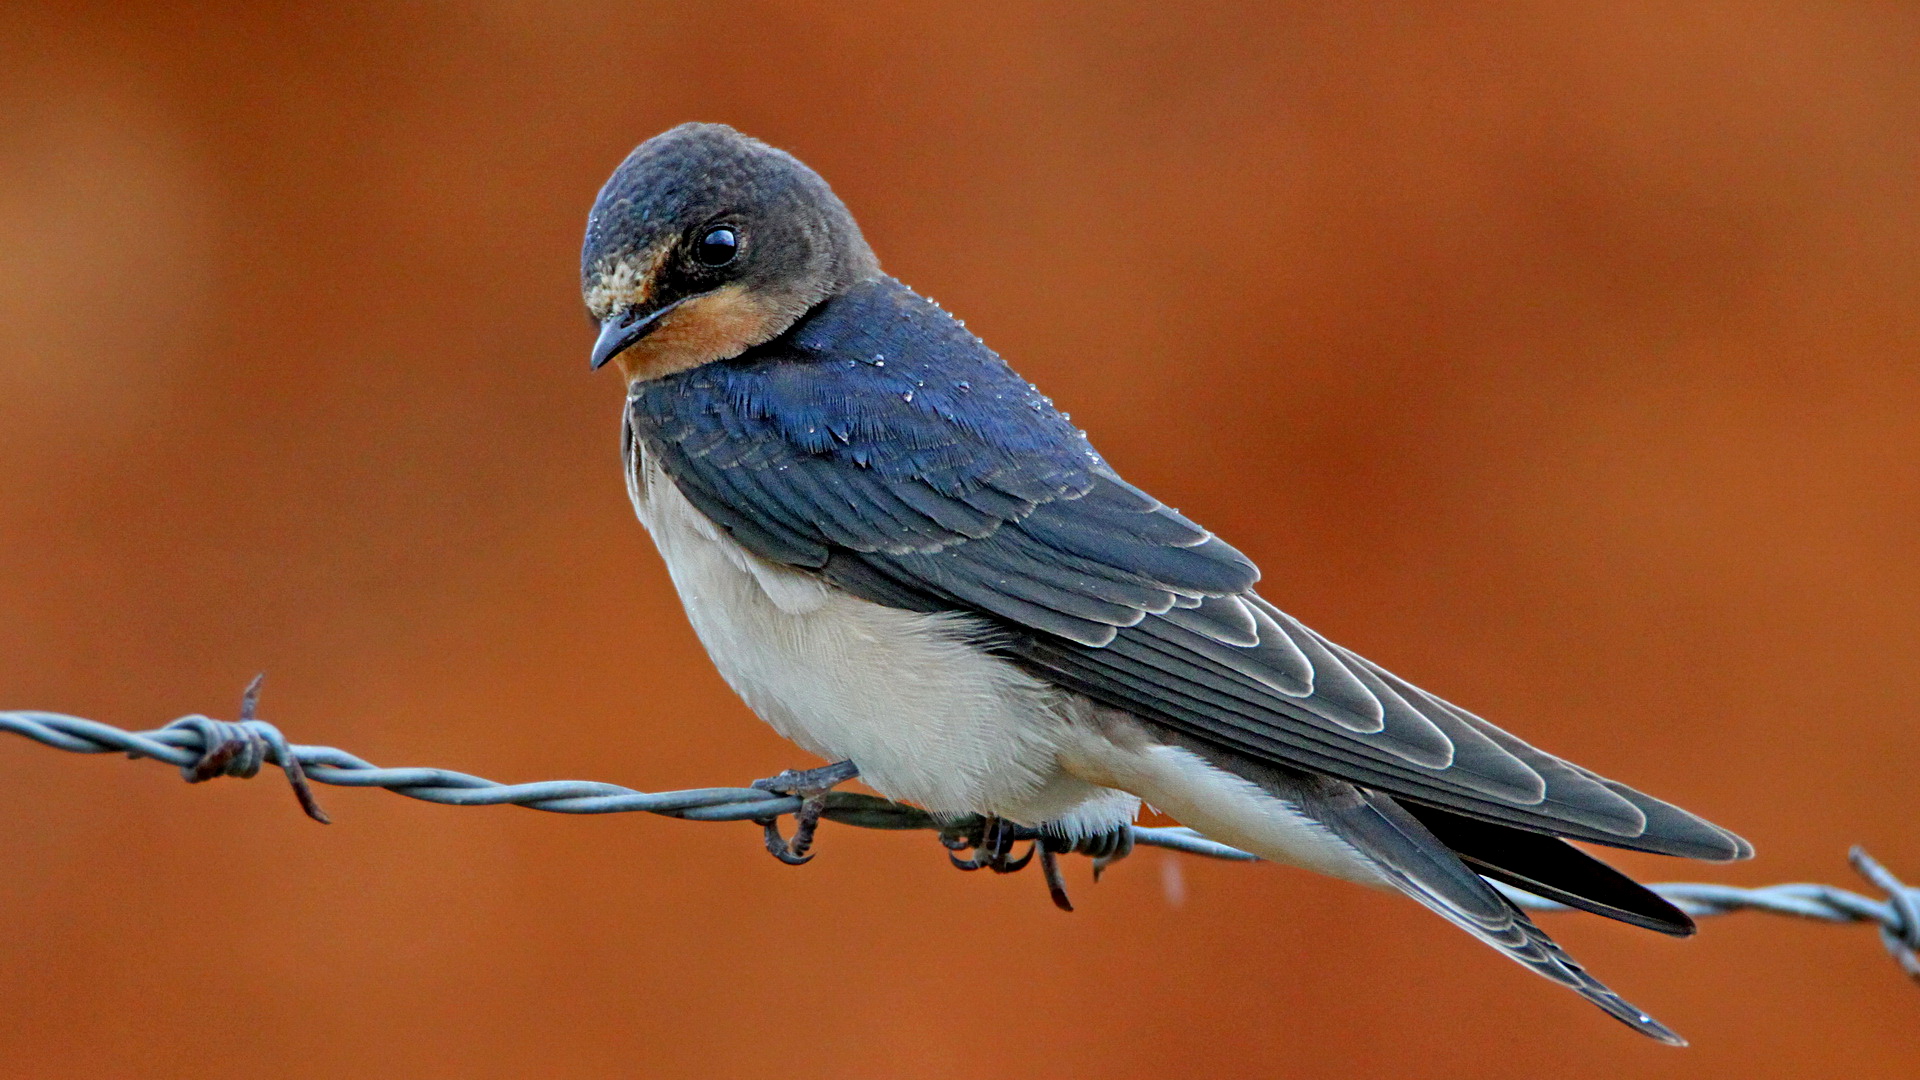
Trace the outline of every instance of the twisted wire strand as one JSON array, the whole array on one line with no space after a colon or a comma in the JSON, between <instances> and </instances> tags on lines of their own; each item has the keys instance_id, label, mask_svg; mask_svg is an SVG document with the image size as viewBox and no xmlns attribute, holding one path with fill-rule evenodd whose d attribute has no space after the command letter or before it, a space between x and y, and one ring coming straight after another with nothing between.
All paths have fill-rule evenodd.
<instances>
[{"instance_id":1,"label":"twisted wire strand","mask_svg":"<svg viewBox=\"0 0 1920 1080\"><path fill-rule=\"evenodd\" d=\"M41 711L0 711L0 729L57 749L86 754L121 752L178 766L190 783L221 775L252 776L263 762L281 766L310 816L327 821L306 789L306 781L341 787L382 788L413 799L455 806L513 805L550 812L580 814L643 812L696 821L757 821L798 811L801 798L748 787L718 787L649 793L607 782L561 780L508 784L452 770L427 767L383 768L339 748L291 744L272 723L249 718L232 724L196 714L183 717L159 729L135 732L85 718ZM923 810L865 794L837 791L828 793L825 819L866 829L962 831L970 822L938 819ZM1229 860L1254 861L1254 856L1181 827L1133 827L1137 844ZM210 759L229 757L252 771L209 771L202 766ZM226 749L242 740L265 748L246 752Z\"/></svg>"},{"instance_id":2,"label":"twisted wire strand","mask_svg":"<svg viewBox=\"0 0 1920 1080\"><path fill-rule=\"evenodd\" d=\"M267 763L281 768L306 814L327 823L308 782L342 787L383 788L408 798L454 806L514 805L547 812L581 814L643 812L694 821L763 821L800 810L801 798L753 788L720 787L648 793L612 783L564 780L509 784L451 770L426 767L382 768L339 748L290 744L274 725L253 717L258 679L243 702L241 721L227 723L195 713L155 730L130 731L93 720L41 711L0 711L0 729L60 750L89 754L119 752L176 765L190 783L221 776L252 777ZM1753 910L1831 923L1876 924L1883 945L1907 976L1920 983L1920 889L1906 885L1857 846L1849 853L1853 869L1888 898L1883 901L1823 883L1792 883L1756 888L1685 882L1655 884L1648 887L1696 918ZM827 793L824 819L868 829L936 831L947 838L979 827L978 819L939 819L921 809L869 795L838 791ZM1182 827L1131 827L1133 843L1224 860L1255 861L1257 857ZM1516 904L1537 911L1565 911L1565 906L1496 884Z\"/></svg>"}]
</instances>

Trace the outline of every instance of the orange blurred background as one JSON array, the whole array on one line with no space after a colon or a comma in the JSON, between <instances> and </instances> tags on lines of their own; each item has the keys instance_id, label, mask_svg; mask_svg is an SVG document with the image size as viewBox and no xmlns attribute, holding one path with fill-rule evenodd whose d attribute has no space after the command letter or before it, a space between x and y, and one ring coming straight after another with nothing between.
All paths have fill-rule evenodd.
<instances>
[{"instance_id":1,"label":"orange blurred background","mask_svg":"<svg viewBox=\"0 0 1920 1080\"><path fill-rule=\"evenodd\" d=\"M952 309L1074 414L1121 469L1264 563L1267 594L1327 634L1546 746L1736 827L1761 853L1738 867L1620 858L1654 879L1843 882L1852 842L1920 880L1913 702L1920 689L1920 13L1903 4L1169 5L1031 6L970 4L680 4L6 5L0 27L0 707L60 710L141 728L193 711L229 716L249 676L268 671L264 713L297 740L515 781L576 776L657 789L739 783L810 761L755 722L710 669L626 500L617 459L617 378L590 374L575 260L585 209L632 144L685 119L721 120L794 151L835 183L891 271ZM1404 901L1296 872L1140 854L1093 887L1075 862L1075 915L1053 911L1036 876L957 875L930 837L827 828L812 866L777 866L751 826L435 807L376 792L321 790L335 826L309 824L276 780L184 787L170 768L69 756L8 737L0 759L0 1075L570 1077L842 1073L879 1077L1912 1076L1920 1066L1920 1000L1865 931L1730 916L1683 943L1580 916L1546 922L1592 970L1695 1041L1682 1053L1640 1039Z\"/></svg>"}]
</instances>

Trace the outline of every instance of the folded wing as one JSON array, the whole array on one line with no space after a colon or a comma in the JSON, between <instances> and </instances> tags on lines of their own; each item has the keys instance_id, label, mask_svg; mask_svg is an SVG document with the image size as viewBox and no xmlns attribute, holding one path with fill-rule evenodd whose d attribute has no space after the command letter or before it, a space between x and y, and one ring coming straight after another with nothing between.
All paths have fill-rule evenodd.
<instances>
[{"instance_id":1,"label":"folded wing","mask_svg":"<svg viewBox=\"0 0 1920 1080\"><path fill-rule=\"evenodd\" d=\"M1253 757L1323 773L1473 819L1623 847L1707 859L1739 859L1752 851L1744 841L1696 816L1546 753L1314 633L1252 591L1259 572L1243 554L1117 476L1062 414L940 309L895 283L880 280L832 303L780 344L637 387L628 407L628 452L656 458L691 501L754 553L814 572L873 602L915 610L973 612L1001 629L1006 654L1067 688Z\"/></svg>"}]
</instances>

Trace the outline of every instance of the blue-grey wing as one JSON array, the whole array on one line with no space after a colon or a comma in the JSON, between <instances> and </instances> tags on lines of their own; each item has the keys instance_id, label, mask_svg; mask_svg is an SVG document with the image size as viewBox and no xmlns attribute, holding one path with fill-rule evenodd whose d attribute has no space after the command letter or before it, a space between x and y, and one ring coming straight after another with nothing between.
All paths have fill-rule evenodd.
<instances>
[{"instance_id":1,"label":"blue-grey wing","mask_svg":"<svg viewBox=\"0 0 1920 1080\"><path fill-rule=\"evenodd\" d=\"M1482 819L1623 846L1707 858L1739 858L1745 842L1695 816L1545 753L1318 636L1252 591L1259 572L1243 554L1119 477L1062 414L957 322L898 283L878 280L826 305L775 346L637 386L628 406L631 438L670 475L691 502L759 556L813 571L868 600L913 610L970 612L996 623L1011 657L1063 686L1249 755L1323 773Z\"/></svg>"}]
</instances>

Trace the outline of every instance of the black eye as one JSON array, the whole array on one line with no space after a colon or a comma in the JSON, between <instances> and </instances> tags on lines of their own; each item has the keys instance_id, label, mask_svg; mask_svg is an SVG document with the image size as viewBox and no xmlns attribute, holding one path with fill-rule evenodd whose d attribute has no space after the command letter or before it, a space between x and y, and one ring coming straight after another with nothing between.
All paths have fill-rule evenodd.
<instances>
[{"instance_id":1,"label":"black eye","mask_svg":"<svg viewBox=\"0 0 1920 1080\"><path fill-rule=\"evenodd\" d=\"M738 238L734 228L722 226L709 229L694 247L693 254L697 261L706 267L720 267L728 264L736 257L738 250Z\"/></svg>"}]
</instances>

